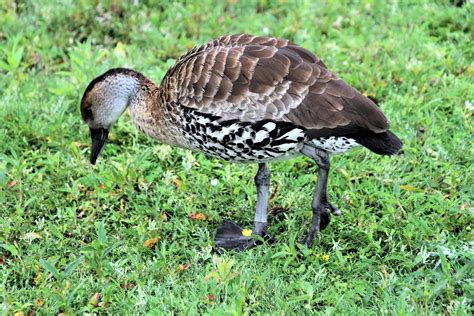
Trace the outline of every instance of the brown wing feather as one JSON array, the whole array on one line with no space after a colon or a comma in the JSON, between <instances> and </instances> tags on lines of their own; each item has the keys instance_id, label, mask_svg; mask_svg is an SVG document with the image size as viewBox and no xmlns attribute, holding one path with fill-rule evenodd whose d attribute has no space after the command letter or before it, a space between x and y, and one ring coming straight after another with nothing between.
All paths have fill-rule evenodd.
<instances>
[{"instance_id":1,"label":"brown wing feather","mask_svg":"<svg viewBox=\"0 0 474 316\"><path fill-rule=\"evenodd\" d=\"M173 68L169 70L162 82L168 92L168 98L174 99L178 104L220 117L224 120L238 119L245 121L253 121L269 119L277 121L287 121L306 128L309 136L316 137L347 134L365 130L379 133L388 130L388 121L379 108L369 99L361 94L328 70L319 58L307 50L286 40L267 37L257 37L249 35L239 35L222 37L192 50L182 57Z\"/></svg>"}]
</instances>

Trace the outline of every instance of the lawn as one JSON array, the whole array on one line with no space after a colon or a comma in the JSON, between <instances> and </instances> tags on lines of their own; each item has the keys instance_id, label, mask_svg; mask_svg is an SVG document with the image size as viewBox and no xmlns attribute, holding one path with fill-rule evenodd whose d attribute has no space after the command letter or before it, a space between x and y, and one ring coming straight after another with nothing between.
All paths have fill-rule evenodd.
<instances>
[{"instance_id":1,"label":"lawn","mask_svg":"<svg viewBox=\"0 0 474 316\"><path fill-rule=\"evenodd\" d=\"M147 1L24 1L0 0L0 313L10 315L95 313L128 314L311 314L474 314L473 213L474 177L473 122L474 100L473 76L474 45L473 3L459 7L444 1L248 1L192 1L188 3ZM87 83L107 69L120 66L139 70L158 83L175 60L189 49L223 34L244 33L288 38L321 56L327 66L363 93L376 99L391 121L392 130L405 142L402 155L384 158L361 148L333 157L329 191L330 199L345 212L317 237L311 250L299 244L309 229L311 218L311 201L318 167L305 157L272 163L270 232L276 240L245 252L219 254L213 251L215 229L224 217L250 228L252 224L256 194L253 182L256 165L234 164L159 144L136 131L127 113L111 130L110 140L96 166L89 165L89 130L80 117L79 102Z\"/></svg>"}]
</instances>

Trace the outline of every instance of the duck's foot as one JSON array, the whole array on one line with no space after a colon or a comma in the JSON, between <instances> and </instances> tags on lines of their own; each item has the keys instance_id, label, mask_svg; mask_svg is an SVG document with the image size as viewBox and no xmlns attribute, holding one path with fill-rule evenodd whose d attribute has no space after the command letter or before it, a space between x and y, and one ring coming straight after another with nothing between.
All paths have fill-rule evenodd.
<instances>
[{"instance_id":1,"label":"duck's foot","mask_svg":"<svg viewBox=\"0 0 474 316\"><path fill-rule=\"evenodd\" d=\"M340 216L344 214L343 211L329 203L326 203L326 208L332 215L336 216Z\"/></svg>"},{"instance_id":2,"label":"duck's foot","mask_svg":"<svg viewBox=\"0 0 474 316\"><path fill-rule=\"evenodd\" d=\"M320 231L326 228L330 222L330 215L339 216L343 215L343 212L339 209L328 202L324 202L326 203L321 203L319 207L323 209L322 210L320 214L320 218L319 229Z\"/></svg>"},{"instance_id":3,"label":"duck's foot","mask_svg":"<svg viewBox=\"0 0 474 316\"><path fill-rule=\"evenodd\" d=\"M330 222L330 218L331 214L337 216L343 215L342 211L328 202L322 202L315 207L313 211L313 216L312 225L309 234L303 242L307 247L311 247L314 239L317 234L321 231L327 227Z\"/></svg>"},{"instance_id":4,"label":"duck's foot","mask_svg":"<svg viewBox=\"0 0 474 316\"><path fill-rule=\"evenodd\" d=\"M261 241L251 236L244 236L244 230L240 226L233 222L224 219L221 223L217 229L215 237L216 247L221 248L228 250L243 251L259 244ZM272 238L266 234L265 230L256 227L251 233L255 236L263 236L269 239Z\"/></svg>"}]
</instances>

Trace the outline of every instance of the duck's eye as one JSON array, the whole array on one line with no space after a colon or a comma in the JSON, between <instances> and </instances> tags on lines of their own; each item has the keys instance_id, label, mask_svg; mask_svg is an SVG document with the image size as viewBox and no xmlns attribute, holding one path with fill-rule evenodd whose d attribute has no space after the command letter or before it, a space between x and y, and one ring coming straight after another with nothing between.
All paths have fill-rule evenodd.
<instances>
[{"instance_id":1,"label":"duck's eye","mask_svg":"<svg viewBox=\"0 0 474 316\"><path fill-rule=\"evenodd\" d=\"M84 108L83 115L84 115L84 119L92 119L93 117L93 113L91 108L89 106L88 108Z\"/></svg>"}]
</instances>

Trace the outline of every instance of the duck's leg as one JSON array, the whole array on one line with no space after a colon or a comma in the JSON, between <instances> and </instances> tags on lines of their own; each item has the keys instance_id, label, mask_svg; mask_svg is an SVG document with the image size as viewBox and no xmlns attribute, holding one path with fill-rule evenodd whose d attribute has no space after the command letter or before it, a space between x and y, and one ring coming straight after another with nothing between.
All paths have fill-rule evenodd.
<instances>
[{"instance_id":1,"label":"duck's leg","mask_svg":"<svg viewBox=\"0 0 474 316\"><path fill-rule=\"evenodd\" d=\"M257 173L255 177L255 182L257 190L256 213L255 212L254 226L253 233L261 236L266 233L266 229L268 224L267 218L268 200L269 196L270 180L270 171L267 163L259 163Z\"/></svg>"},{"instance_id":2,"label":"duck's leg","mask_svg":"<svg viewBox=\"0 0 474 316\"><path fill-rule=\"evenodd\" d=\"M267 213L270 178L270 172L267 163L259 163L257 173L255 177L255 182L257 189L257 197L255 218L254 222L254 226L252 230L252 234L262 236L266 233L267 223ZM247 249L256 245L256 242L254 238L248 236L244 236L242 232L243 230L240 226L228 220L224 220L217 229L215 238L216 246L226 249L243 250Z\"/></svg>"},{"instance_id":3,"label":"duck's leg","mask_svg":"<svg viewBox=\"0 0 474 316\"><path fill-rule=\"evenodd\" d=\"M328 202L327 195L327 185L330 166L330 159L327 152L308 146L304 146L300 152L313 159L319 167L317 185L314 194L312 203L313 215L311 229L305 241L306 245L310 247L316 234L327 226L330 221L330 213L337 215L341 215L342 213L339 209Z\"/></svg>"}]
</instances>

